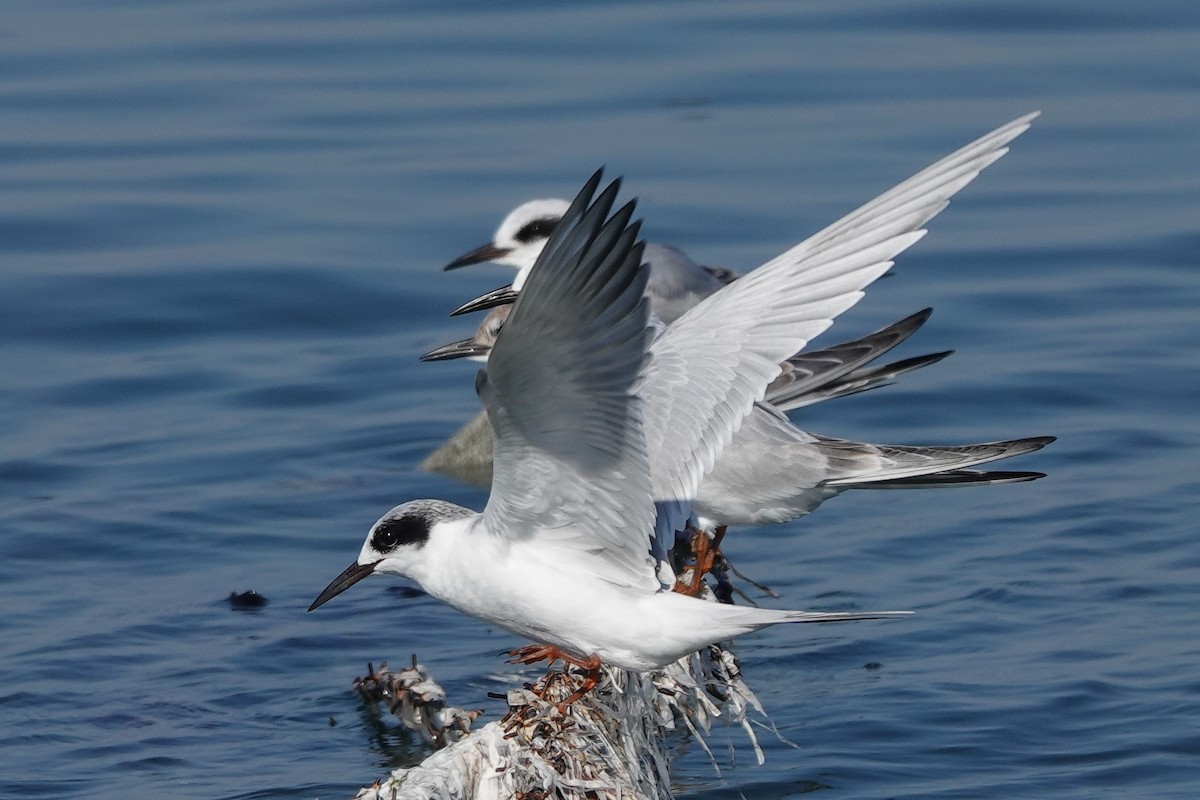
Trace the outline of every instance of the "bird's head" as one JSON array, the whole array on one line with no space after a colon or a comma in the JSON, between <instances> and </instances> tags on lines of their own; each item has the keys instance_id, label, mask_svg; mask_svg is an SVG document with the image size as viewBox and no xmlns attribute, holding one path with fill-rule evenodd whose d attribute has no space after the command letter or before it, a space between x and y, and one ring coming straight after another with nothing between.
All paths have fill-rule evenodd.
<instances>
[{"instance_id":1,"label":"bird's head","mask_svg":"<svg viewBox=\"0 0 1200 800\"><path fill-rule=\"evenodd\" d=\"M415 500L395 507L377 521L370 530L357 559L326 587L308 608L310 612L371 574L392 574L409 577L427 560L425 549L437 524L472 513L468 509L438 500Z\"/></svg>"},{"instance_id":2,"label":"bird's head","mask_svg":"<svg viewBox=\"0 0 1200 800\"><path fill-rule=\"evenodd\" d=\"M559 199L537 199L522 204L508 214L497 229L491 242L462 254L443 268L449 270L489 261L524 270L532 265L568 208L569 202Z\"/></svg>"}]
</instances>

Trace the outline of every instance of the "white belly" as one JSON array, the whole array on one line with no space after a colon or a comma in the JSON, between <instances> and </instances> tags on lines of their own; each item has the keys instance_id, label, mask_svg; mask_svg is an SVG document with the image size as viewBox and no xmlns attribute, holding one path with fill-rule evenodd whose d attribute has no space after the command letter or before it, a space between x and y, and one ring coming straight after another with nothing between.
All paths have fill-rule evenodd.
<instances>
[{"instance_id":1,"label":"white belly","mask_svg":"<svg viewBox=\"0 0 1200 800\"><path fill-rule=\"evenodd\" d=\"M464 537L463 551L439 554L438 563L455 567L416 577L428 592L461 611L539 643L551 644L583 659L595 653L603 662L641 672L664 665L708 642L694 641L703 627L705 607L711 604L686 598L613 585L586 571L587 557L576 553L557 553L541 544L536 547L487 536ZM677 600L688 600L681 613Z\"/></svg>"}]
</instances>

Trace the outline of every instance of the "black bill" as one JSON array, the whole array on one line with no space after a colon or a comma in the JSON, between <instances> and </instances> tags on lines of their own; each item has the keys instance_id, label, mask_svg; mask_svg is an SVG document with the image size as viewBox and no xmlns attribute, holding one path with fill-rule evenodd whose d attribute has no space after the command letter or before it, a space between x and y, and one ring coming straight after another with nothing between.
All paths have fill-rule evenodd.
<instances>
[{"instance_id":1,"label":"black bill","mask_svg":"<svg viewBox=\"0 0 1200 800\"><path fill-rule=\"evenodd\" d=\"M499 306L512 303L517 299L519 293L512 289L511 284L496 289L469 301L451 312L450 316L456 316L477 311L489 309Z\"/></svg>"},{"instance_id":2,"label":"black bill","mask_svg":"<svg viewBox=\"0 0 1200 800\"><path fill-rule=\"evenodd\" d=\"M344 591L356 583L372 574L378 562L362 565L354 562L328 585L313 602L307 610L310 612Z\"/></svg>"},{"instance_id":3,"label":"black bill","mask_svg":"<svg viewBox=\"0 0 1200 800\"><path fill-rule=\"evenodd\" d=\"M423 362L428 362L446 360L450 360L467 357L486 357L490 351L490 346L478 343L471 339L464 339L441 346L426 353L419 358Z\"/></svg>"},{"instance_id":4,"label":"black bill","mask_svg":"<svg viewBox=\"0 0 1200 800\"><path fill-rule=\"evenodd\" d=\"M445 272L463 267L496 260L508 254L512 250L497 247L491 242L463 254L442 268Z\"/></svg>"}]
</instances>

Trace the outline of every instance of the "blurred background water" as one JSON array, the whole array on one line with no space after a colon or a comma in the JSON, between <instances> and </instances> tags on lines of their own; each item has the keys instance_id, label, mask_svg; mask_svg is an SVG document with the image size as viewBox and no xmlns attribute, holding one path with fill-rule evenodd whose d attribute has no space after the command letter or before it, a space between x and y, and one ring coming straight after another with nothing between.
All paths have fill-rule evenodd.
<instances>
[{"instance_id":1,"label":"blurred background water","mask_svg":"<svg viewBox=\"0 0 1200 800\"><path fill-rule=\"evenodd\" d=\"M693 747L677 775L683 796L777 798L813 791L832 798L1195 797L1200 790L1200 549L1196 508L1200 213L1200 6L1176 2L895 2L405 3L260 0L9 0L0 24L0 792L5 797L337 798L426 753L424 745L362 708L348 684L370 661L422 659L458 704L495 711L511 637L385 581L370 582L310 616L305 606L355 555L368 525L397 501L433 495L481 508L487 494L414 467L477 409L469 365L420 365L420 352L468 333L475 320L447 319L450 307L511 277L498 266L441 274L442 263L486 239L507 209L534 196L569 196L598 164L626 177L654 240L680 245L706 263L749 269L977 135L1034 108L1044 117L932 225L932 232L821 341L840 341L932 304L936 314L899 356L955 347L957 355L888 389L806 410L807 429L874 442L941 443L1055 433L1060 442L1010 466L1049 472L1040 483L960 491L848 494L793 525L735 532L727 548L741 570L781 591L780 606L914 607L913 620L761 633L738 644L746 674L794 749L766 734L767 764L757 768L738 731L718 731L740 764L717 775ZM256 612L231 611L226 595L253 587L271 601Z\"/></svg>"}]
</instances>

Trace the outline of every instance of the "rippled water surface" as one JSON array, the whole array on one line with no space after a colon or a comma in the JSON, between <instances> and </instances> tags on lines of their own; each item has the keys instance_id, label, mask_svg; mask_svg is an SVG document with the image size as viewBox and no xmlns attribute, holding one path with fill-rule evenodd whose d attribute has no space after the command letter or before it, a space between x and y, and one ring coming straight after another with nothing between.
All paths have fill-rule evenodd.
<instances>
[{"instance_id":1,"label":"rippled water surface","mask_svg":"<svg viewBox=\"0 0 1200 800\"><path fill-rule=\"evenodd\" d=\"M1039 483L970 490L847 494L793 525L733 532L728 549L741 570L781 592L780 606L913 607L912 620L759 633L738 644L747 675L792 748L766 734L767 764L758 768L736 729L714 734L737 749L737 766L716 774L696 751L680 765L679 789L687 797L979 798L1195 797L1200 790L1200 532L1196 521L1200 210L1200 13L1191 3L933 2L469 4L236 0L182 3L12 0L0 21L0 705L0 797L345 798L392 767L419 762L425 746L362 708L348 684L368 663L420 656L458 704L496 709L509 636L380 579L307 616L309 601L356 553L368 525L395 502L433 495L481 508L486 494L415 467L477 409L469 365L420 365L416 355L470 330L446 311L510 276L497 266L442 274L440 264L486 239L506 209L535 195L569 195L598 164L625 175L654 240L678 244L705 262L749 269L980 133L1033 108L1044 114L832 332L847 339L929 305L936 314L900 355L955 348L955 356L888 389L810 409L802 420L812 431L873 441L927 444L1055 433L1057 444L1012 466L1049 472ZM252 587L271 601L257 612L232 611L226 596Z\"/></svg>"}]
</instances>

